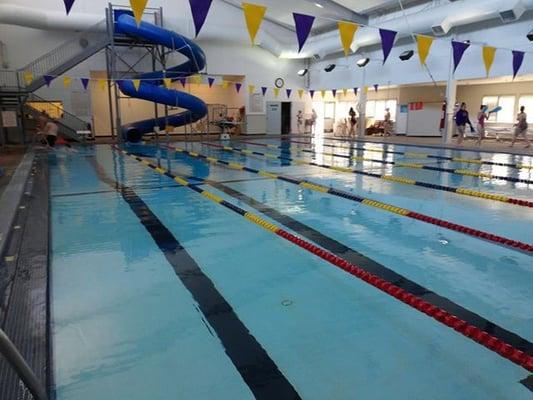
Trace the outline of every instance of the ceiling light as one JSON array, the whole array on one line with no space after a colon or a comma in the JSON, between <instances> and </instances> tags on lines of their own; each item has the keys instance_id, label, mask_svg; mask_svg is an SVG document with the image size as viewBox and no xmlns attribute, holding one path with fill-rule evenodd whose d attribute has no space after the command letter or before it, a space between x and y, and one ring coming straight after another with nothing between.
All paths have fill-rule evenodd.
<instances>
[{"instance_id":1,"label":"ceiling light","mask_svg":"<svg viewBox=\"0 0 533 400\"><path fill-rule=\"evenodd\" d=\"M370 59L368 58L361 58L363 59L359 59L356 63L358 67L364 67L369 63Z\"/></svg>"},{"instance_id":2,"label":"ceiling light","mask_svg":"<svg viewBox=\"0 0 533 400\"><path fill-rule=\"evenodd\" d=\"M405 51L399 56L400 60L405 61L409 60L414 54L414 51L412 50L408 50L406 51Z\"/></svg>"},{"instance_id":3,"label":"ceiling light","mask_svg":"<svg viewBox=\"0 0 533 400\"><path fill-rule=\"evenodd\" d=\"M334 70L336 66L336 64L331 64L327 66L324 70L326 72L330 72Z\"/></svg>"},{"instance_id":4,"label":"ceiling light","mask_svg":"<svg viewBox=\"0 0 533 400\"><path fill-rule=\"evenodd\" d=\"M315 6L320 8L324 8L324 6L323 5L319 3L315 3Z\"/></svg>"},{"instance_id":5,"label":"ceiling light","mask_svg":"<svg viewBox=\"0 0 533 400\"><path fill-rule=\"evenodd\" d=\"M300 70L296 73L300 76L304 76L308 73L308 69L302 69Z\"/></svg>"}]
</instances>

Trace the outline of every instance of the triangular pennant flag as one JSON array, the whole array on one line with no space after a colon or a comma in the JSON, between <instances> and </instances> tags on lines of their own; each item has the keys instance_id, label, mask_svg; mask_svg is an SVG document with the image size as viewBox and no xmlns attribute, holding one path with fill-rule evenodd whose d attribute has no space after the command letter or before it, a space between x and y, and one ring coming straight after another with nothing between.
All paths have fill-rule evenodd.
<instances>
[{"instance_id":1,"label":"triangular pennant flag","mask_svg":"<svg viewBox=\"0 0 533 400\"><path fill-rule=\"evenodd\" d=\"M332 94L335 99L337 92L337 90L336 89L332 89Z\"/></svg>"},{"instance_id":2,"label":"triangular pennant flag","mask_svg":"<svg viewBox=\"0 0 533 400\"><path fill-rule=\"evenodd\" d=\"M373 86L376 93L378 91L379 85L378 84L374 84Z\"/></svg>"},{"instance_id":3,"label":"triangular pennant flag","mask_svg":"<svg viewBox=\"0 0 533 400\"><path fill-rule=\"evenodd\" d=\"M424 65L429 54L429 51L434 40L434 38L429 36L421 35L417 35L416 38L420 62L423 66Z\"/></svg>"},{"instance_id":4,"label":"triangular pennant flag","mask_svg":"<svg viewBox=\"0 0 533 400\"><path fill-rule=\"evenodd\" d=\"M315 90L309 90L310 97L313 98L314 98Z\"/></svg>"},{"instance_id":5,"label":"triangular pennant flag","mask_svg":"<svg viewBox=\"0 0 533 400\"><path fill-rule=\"evenodd\" d=\"M181 84L184 89L186 85L186 78L184 77L179 78L178 80Z\"/></svg>"},{"instance_id":6,"label":"triangular pennant flag","mask_svg":"<svg viewBox=\"0 0 533 400\"><path fill-rule=\"evenodd\" d=\"M369 89L368 85L367 87L366 85L363 89L365 94L367 94Z\"/></svg>"},{"instance_id":7,"label":"triangular pennant flag","mask_svg":"<svg viewBox=\"0 0 533 400\"><path fill-rule=\"evenodd\" d=\"M355 34L359 27L357 24L350 22L342 21L338 21L338 27L339 33L345 56L348 56L350 52L352 43L354 38Z\"/></svg>"},{"instance_id":8,"label":"triangular pennant flag","mask_svg":"<svg viewBox=\"0 0 533 400\"><path fill-rule=\"evenodd\" d=\"M298 92L299 99L302 99L303 96L305 91L302 89L300 89L296 92Z\"/></svg>"},{"instance_id":9,"label":"triangular pennant flag","mask_svg":"<svg viewBox=\"0 0 533 400\"><path fill-rule=\"evenodd\" d=\"M65 5L66 13L68 15L73 5L75 0L63 0Z\"/></svg>"},{"instance_id":10,"label":"triangular pennant flag","mask_svg":"<svg viewBox=\"0 0 533 400\"><path fill-rule=\"evenodd\" d=\"M68 76L64 76L63 79L63 84L65 88L69 88L71 86L72 82L72 78Z\"/></svg>"},{"instance_id":11,"label":"triangular pennant flag","mask_svg":"<svg viewBox=\"0 0 533 400\"><path fill-rule=\"evenodd\" d=\"M513 50L512 52L513 58L513 79L515 78L520 69L524 59L525 53L526 52Z\"/></svg>"},{"instance_id":12,"label":"triangular pennant flag","mask_svg":"<svg viewBox=\"0 0 533 400\"><path fill-rule=\"evenodd\" d=\"M273 89L275 97L277 98L279 95L280 90L279 88L275 88Z\"/></svg>"},{"instance_id":13,"label":"triangular pennant flag","mask_svg":"<svg viewBox=\"0 0 533 400\"><path fill-rule=\"evenodd\" d=\"M164 78L163 80L165 88L169 89L171 86L172 82L171 78Z\"/></svg>"},{"instance_id":14,"label":"triangular pennant flag","mask_svg":"<svg viewBox=\"0 0 533 400\"><path fill-rule=\"evenodd\" d=\"M269 88L265 87L261 87L262 95L265 96L267 92L267 89Z\"/></svg>"},{"instance_id":15,"label":"triangular pennant flag","mask_svg":"<svg viewBox=\"0 0 533 400\"><path fill-rule=\"evenodd\" d=\"M138 91L140 86L141 82L139 79L136 79L132 80L133 85L136 91Z\"/></svg>"},{"instance_id":16,"label":"triangular pennant flag","mask_svg":"<svg viewBox=\"0 0 533 400\"><path fill-rule=\"evenodd\" d=\"M222 87L223 89L227 89L229 86L230 82L228 81L223 80L222 83Z\"/></svg>"},{"instance_id":17,"label":"triangular pennant flag","mask_svg":"<svg viewBox=\"0 0 533 400\"><path fill-rule=\"evenodd\" d=\"M81 82L84 89L86 90L88 88L89 78L81 78Z\"/></svg>"},{"instance_id":18,"label":"triangular pennant flag","mask_svg":"<svg viewBox=\"0 0 533 400\"><path fill-rule=\"evenodd\" d=\"M242 3L247 29L249 33L252 44L253 46L255 43L255 39L267 9L266 7L261 5L249 3Z\"/></svg>"},{"instance_id":19,"label":"triangular pennant flag","mask_svg":"<svg viewBox=\"0 0 533 400\"><path fill-rule=\"evenodd\" d=\"M295 21L295 26L299 47L298 53L301 51L309 35L312 28L313 22L314 24L315 17L303 14L293 13L294 23Z\"/></svg>"},{"instance_id":20,"label":"triangular pennant flag","mask_svg":"<svg viewBox=\"0 0 533 400\"><path fill-rule=\"evenodd\" d=\"M346 97L348 92L348 89L343 89L343 96Z\"/></svg>"},{"instance_id":21,"label":"triangular pennant flag","mask_svg":"<svg viewBox=\"0 0 533 400\"><path fill-rule=\"evenodd\" d=\"M483 46L482 52L483 56L483 59L486 71L487 76L489 75L490 71L491 68L494 61L496 51L496 47L487 46Z\"/></svg>"},{"instance_id":22,"label":"triangular pennant flag","mask_svg":"<svg viewBox=\"0 0 533 400\"><path fill-rule=\"evenodd\" d=\"M467 50L470 45L469 43L452 41L453 56L454 66L454 74L459 64L460 63L465 51Z\"/></svg>"},{"instance_id":23,"label":"triangular pennant flag","mask_svg":"<svg viewBox=\"0 0 533 400\"><path fill-rule=\"evenodd\" d=\"M105 90L107 81L104 79L98 79L98 83L101 90Z\"/></svg>"},{"instance_id":24,"label":"triangular pennant flag","mask_svg":"<svg viewBox=\"0 0 533 400\"><path fill-rule=\"evenodd\" d=\"M358 88L356 87L354 88L353 89L355 97L356 96L358 95Z\"/></svg>"},{"instance_id":25,"label":"triangular pennant flag","mask_svg":"<svg viewBox=\"0 0 533 400\"><path fill-rule=\"evenodd\" d=\"M212 0L189 0L192 15L195 28L195 35L198 36L208 14L209 10L211 6Z\"/></svg>"},{"instance_id":26,"label":"triangular pennant flag","mask_svg":"<svg viewBox=\"0 0 533 400\"><path fill-rule=\"evenodd\" d=\"M45 81L46 86L49 87L51 82L52 82L52 79L53 81L55 77L50 75L44 75L43 77Z\"/></svg>"},{"instance_id":27,"label":"triangular pennant flag","mask_svg":"<svg viewBox=\"0 0 533 400\"><path fill-rule=\"evenodd\" d=\"M23 74L24 82L25 82L27 86L31 84L34 78L34 76L32 72L30 71L25 71Z\"/></svg>"},{"instance_id":28,"label":"triangular pennant flag","mask_svg":"<svg viewBox=\"0 0 533 400\"><path fill-rule=\"evenodd\" d=\"M249 94L253 94L255 91L255 86L253 85L248 85L248 90Z\"/></svg>"},{"instance_id":29,"label":"triangular pennant flag","mask_svg":"<svg viewBox=\"0 0 533 400\"><path fill-rule=\"evenodd\" d=\"M397 32L395 31L383 29L379 29L384 59L383 64L385 63L392 49Z\"/></svg>"},{"instance_id":30,"label":"triangular pennant flag","mask_svg":"<svg viewBox=\"0 0 533 400\"><path fill-rule=\"evenodd\" d=\"M287 98L290 98L292 91L292 89L286 89Z\"/></svg>"},{"instance_id":31,"label":"triangular pennant flag","mask_svg":"<svg viewBox=\"0 0 533 400\"><path fill-rule=\"evenodd\" d=\"M208 84L210 89L213 85L215 81L215 78L209 77L208 78Z\"/></svg>"},{"instance_id":32,"label":"triangular pennant flag","mask_svg":"<svg viewBox=\"0 0 533 400\"><path fill-rule=\"evenodd\" d=\"M325 90L321 90L321 94L322 98L324 98L326 94L326 91Z\"/></svg>"},{"instance_id":33,"label":"triangular pennant flag","mask_svg":"<svg viewBox=\"0 0 533 400\"><path fill-rule=\"evenodd\" d=\"M192 83L197 84L202 84L203 80L203 77L200 75L193 75L190 79Z\"/></svg>"},{"instance_id":34,"label":"triangular pennant flag","mask_svg":"<svg viewBox=\"0 0 533 400\"><path fill-rule=\"evenodd\" d=\"M242 85L241 83L236 83L235 85L237 93L239 93L241 89Z\"/></svg>"},{"instance_id":35,"label":"triangular pennant flag","mask_svg":"<svg viewBox=\"0 0 533 400\"><path fill-rule=\"evenodd\" d=\"M133 11L133 12L137 25L140 25L143 14L146 7L147 3L148 0L130 0L130 5Z\"/></svg>"}]
</instances>

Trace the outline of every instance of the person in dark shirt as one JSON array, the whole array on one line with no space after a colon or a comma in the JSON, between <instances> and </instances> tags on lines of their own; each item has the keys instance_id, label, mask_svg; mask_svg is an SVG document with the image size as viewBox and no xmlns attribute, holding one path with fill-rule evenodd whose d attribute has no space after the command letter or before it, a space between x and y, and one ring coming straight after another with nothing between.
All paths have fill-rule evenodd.
<instances>
[{"instance_id":1,"label":"person in dark shirt","mask_svg":"<svg viewBox=\"0 0 533 400\"><path fill-rule=\"evenodd\" d=\"M466 108L466 103L462 102L460 108L457 112L455 118L457 129L458 137L457 144L462 144L464 137L465 132L466 124L470 125L471 130L474 131L472 124L469 119L469 114Z\"/></svg>"}]
</instances>

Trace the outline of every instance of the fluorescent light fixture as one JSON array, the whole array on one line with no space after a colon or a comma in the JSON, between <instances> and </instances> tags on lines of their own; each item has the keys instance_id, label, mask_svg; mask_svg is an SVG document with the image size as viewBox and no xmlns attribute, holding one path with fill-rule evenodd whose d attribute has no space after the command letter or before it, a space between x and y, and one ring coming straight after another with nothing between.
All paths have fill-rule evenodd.
<instances>
[{"instance_id":1,"label":"fluorescent light fixture","mask_svg":"<svg viewBox=\"0 0 533 400\"><path fill-rule=\"evenodd\" d=\"M327 66L324 70L325 72L329 72L333 71L336 67L336 64L331 64Z\"/></svg>"},{"instance_id":2,"label":"fluorescent light fixture","mask_svg":"<svg viewBox=\"0 0 533 400\"><path fill-rule=\"evenodd\" d=\"M320 8L324 8L324 6L323 5L319 3L315 3L315 6Z\"/></svg>"},{"instance_id":3,"label":"fluorescent light fixture","mask_svg":"<svg viewBox=\"0 0 533 400\"><path fill-rule=\"evenodd\" d=\"M308 73L308 69L302 69L297 72L298 75L303 77L304 76Z\"/></svg>"},{"instance_id":4,"label":"fluorescent light fixture","mask_svg":"<svg viewBox=\"0 0 533 400\"><path fill-rule=\"evenodd\" d=\"M369 63L370 59L368 58L360 58L356 63L358 67L364 67Z\"/></svg>"}]
</instances>

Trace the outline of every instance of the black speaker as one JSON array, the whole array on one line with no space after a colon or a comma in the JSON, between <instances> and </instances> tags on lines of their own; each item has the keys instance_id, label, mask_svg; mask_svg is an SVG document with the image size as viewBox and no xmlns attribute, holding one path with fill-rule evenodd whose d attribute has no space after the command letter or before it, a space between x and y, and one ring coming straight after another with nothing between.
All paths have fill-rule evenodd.
<instances>
[{"instance_id":1,"label":"black speaker","mask_svg":"<svg viewBox=\"0 0 533 400\"><path fill-rule=\"evenodd\" d=\"M527 39L528 37L529 41L533 41L533 30L531 31L527 34Z\"/></svg>"},{"instance_id":2,"label":"black speaker","mask_svg":"<svg viewBox=\"0 0 533 400\"><path fill-rule=\"evenodd\" d=\"M400 60L405 61L409 60L414 54L414 51L412 50L408 50L406 51L405 51L399 56Z\"/></svg>"}]
</instances>

